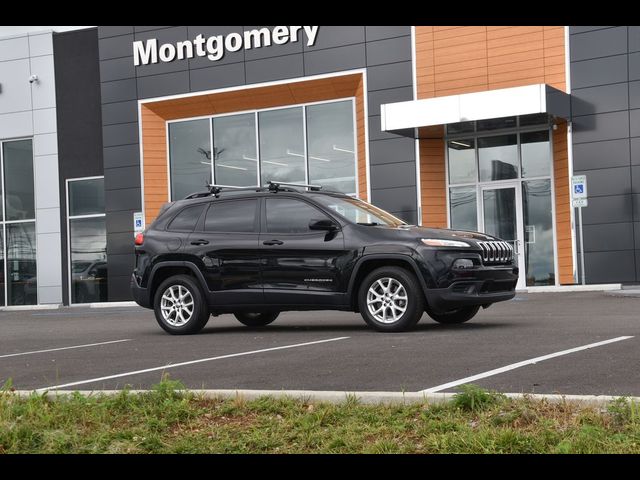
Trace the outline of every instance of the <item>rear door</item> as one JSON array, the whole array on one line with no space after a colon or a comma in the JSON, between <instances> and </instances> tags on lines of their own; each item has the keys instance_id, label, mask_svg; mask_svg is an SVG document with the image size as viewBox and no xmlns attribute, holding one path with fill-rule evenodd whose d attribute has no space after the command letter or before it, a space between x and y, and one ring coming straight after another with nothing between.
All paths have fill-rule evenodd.
<instances>
[{"instance_id":1,"label":"rear door","mask_svg":"<svg viewBox=\"0 0 640 480\"><path fill-rule=\"evenodd\" d=\"M343 235L341 230L333 232L309 230L309 224L311 220L331 219L323 211L311 204L300 199L277 194L263 199L263 208L260 241L263 260L262 275L266 302L270 304L287 305L334 305L343 303L343 297L340 272L341 265L346 259L346 254Z\"/></svg>"},{"instance_id":2,"label":"rear door","mask_svg":"<svg viewBox=\"0 0 640 480\"><path fill-rule=\"evenodd\" d=\"M263 290L260 284L259 212L259 199L218 200L211 202L194 232L190 235L185 249L199 259L200 267L204 275L210 294L212 304L219 305L258 304L263 303Z\"/></svg>"}]
</instances>

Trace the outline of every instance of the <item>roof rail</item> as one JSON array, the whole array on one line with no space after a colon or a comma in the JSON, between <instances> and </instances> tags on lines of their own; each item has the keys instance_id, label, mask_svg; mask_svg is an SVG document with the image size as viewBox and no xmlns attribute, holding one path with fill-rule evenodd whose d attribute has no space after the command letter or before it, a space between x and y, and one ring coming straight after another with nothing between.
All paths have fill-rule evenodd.
<instances>
[{"instance_id":1,"label":"roof rail","mask_svg":"<svg viewBox=\"0 0 640 480\"><path fill-rule=\"evenodd\" d=\"M305 184L274 181L267 181L270 191L277 191L282 190L279 186L287 186L294 187L307 188L311 191L318 191L322 189L322 186L318 185Z\"/></svg>"}]
</instances>

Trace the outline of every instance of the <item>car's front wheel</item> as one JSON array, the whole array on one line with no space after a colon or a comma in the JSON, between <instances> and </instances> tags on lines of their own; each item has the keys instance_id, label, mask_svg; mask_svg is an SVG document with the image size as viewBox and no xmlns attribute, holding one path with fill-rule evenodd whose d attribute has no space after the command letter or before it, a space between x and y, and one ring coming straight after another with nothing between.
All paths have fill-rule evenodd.
<instances>
[{"instance_id":1,"label":"car's front wheel","mask_svg":"<svg viewBox=\"0 0 640 480\"><path fill-rule=\"evenodd\" d=\"M239 321L243 324L250 327L260 327L265 326L271 323L278 317L280 312L261 312L253 313L241 312L237 312L233 314L237 319Z\"/></svg>"},{"instance_id":2,"label":"car's front wheel","mask_svg":"<svg viewBox=\"0 0 640 480\"><path fill-rule=\"evenodd\" d=\"M458 324L463 323L471 319L478 313L480 306L470 306L468 307L463 307L449 312L441 313L437 313L427 310L427 314L434 320L439 323L446 324Z\"/></svg>"},{"instance_id":3,"label":"car's front wheel","mask_svg":"<svg viewBox=\"0 0 640 480\"><path fill-rule=\"evenodd\" d=\"M210 313L203 294L199 286L192 277L185 275L176 275L165 280L157 289L154 298L154 311L157 322L167 332L174 335L181 335L198 333L207 323Z\"/></svg>"},{"instance_id":4,"label":"car's front wheel","mask_svg":"<svg viewBox=\"0 0 640 480\"><path fill-rule=\"evenodd\" d=\"M424 311L424 299L422 290L415 275L400 267L383 267L375 270L365 277L360 287L358 298L360 312L366 323L375 329L382 332L395 332L409 330L419 321Z\"/></svg>"}]
</instances>

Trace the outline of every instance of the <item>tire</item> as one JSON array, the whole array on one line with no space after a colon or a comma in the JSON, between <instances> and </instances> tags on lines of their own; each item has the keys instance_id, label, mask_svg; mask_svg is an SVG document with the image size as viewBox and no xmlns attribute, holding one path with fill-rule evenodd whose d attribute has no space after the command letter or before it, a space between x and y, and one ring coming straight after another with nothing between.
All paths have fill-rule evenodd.
<instances>
[{"instance_id":1,"label":"tire","mask_svg":"<svg viewBox=\"0 0 640 480\"><path fill-rule=\"evenodd\" d=\"M278 317L280 312L259 312L253 313L241 312L237 312L233 314L241 323L249 327L262 327L267 325L271 323Z\"/></svg>"},{"instance_id":2,"label":"tire","mask_svg":"<svg viewBox=\"0 0 640 480\"><path fill-rule=\"evenodd\" d=\"M446 324L460 324L472 319L478 312L481 306L468 306L441 314L432 312L427 309L427 314L434 320L439 323Z\"/></svg>"},{"instance_id":3,"label":"tire","mask_svg":"<svg viewBox=\"0 0 640 480\"><path fill-rule=\"evenodd\" d=\"M167 332L173 335L184 335L197 333L207 324L210 314L209 309L204 296L197 282L192 277L185 275L177 275L169 278L162 282L155 292L153 305L156 319L159 325ZM181 296L183 302L179 304L177 314L175 309L169 310ZM191 313L185 321L184 316L189 313L188 305L190 297L192 308ZM163 308L166 313L163 316Z\"/></svg>"},{"instance_id":4,"label":"tire","mask_svg":"<svg viewBox=\"0 0 640 480\"><path fill-rule=\"evenodd\" d=\"M397 332L409 330L415 326L420 319L424 311L424 296L420 285L414 274L400 267L381 267L367 275L359 287L358 302L360 313L367 324L376 330L382 332ZM394 298L393 294L400 291L401 297L407 297L404 301L400 298ZM385 288L391 288L391 297L383 297L386 295ZM373 309L369 309L368 300L375 300L370 304ZM405 290L402 296L401 288ZM378 297L382 301L375 301Z\"/></svg>"}]
</instances>

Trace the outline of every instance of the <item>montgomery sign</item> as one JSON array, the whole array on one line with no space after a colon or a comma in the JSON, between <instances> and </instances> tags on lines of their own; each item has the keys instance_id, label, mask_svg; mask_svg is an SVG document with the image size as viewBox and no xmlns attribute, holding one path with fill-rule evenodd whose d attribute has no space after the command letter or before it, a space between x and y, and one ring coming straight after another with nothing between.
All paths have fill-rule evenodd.
<instances>
[{"instance_id":1,"label":"montgomery sign","mask_svg":"<svg viewBox=\"0 0 640 480\"><path fill-rule=\"evenodd\" d=\"M315 44L319 26L276 26L271 30L267 27L238 33L236 32L225 35L214 35L206 38L201 34L197 35L194 39L158 45L157 39L149 39L145 41L135 41L133 44L134 66L153 64L160 62L171 62L176 59L180 60L206 56L210 61L217 61L223 58L226 52L235 52L242 49L249 50L269 46L273 44L280 45L297 42L306 38L306 43L309 48Z\"/></svg>"}]
</instances>

